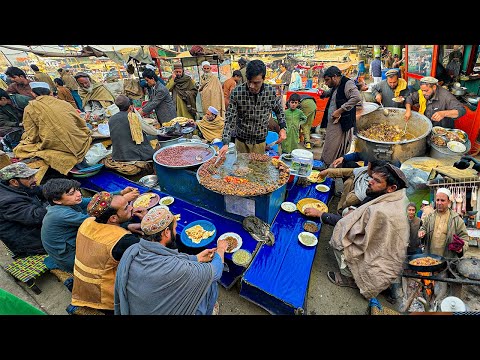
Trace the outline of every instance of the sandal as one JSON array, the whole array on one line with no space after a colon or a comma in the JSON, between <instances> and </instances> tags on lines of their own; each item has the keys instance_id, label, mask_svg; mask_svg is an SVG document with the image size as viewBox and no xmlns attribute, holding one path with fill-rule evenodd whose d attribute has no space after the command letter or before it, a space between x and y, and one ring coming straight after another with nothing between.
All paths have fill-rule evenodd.
<instances>
[{"instance_id":1,"label":"sandal","mask_svg":"<svg viewBox=\"0 0 480 360\"><path fill-rule=\"evenodd\" d=\"M338 272L328 271L327 274L328 279L334 284L341 287L348 287L356 289L358 289L358 287L355 282L353 278L350 278L345 276Z\"/></svg>"}]
</instances>

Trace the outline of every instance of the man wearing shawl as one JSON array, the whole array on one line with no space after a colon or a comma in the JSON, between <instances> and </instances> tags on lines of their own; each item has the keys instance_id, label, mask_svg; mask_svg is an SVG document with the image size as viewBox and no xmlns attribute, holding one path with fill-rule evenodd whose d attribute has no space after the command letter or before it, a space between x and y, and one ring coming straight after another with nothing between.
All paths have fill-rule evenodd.
<instances>
[{"instance_id":1,"label":"man wearing shawl","mask_svg":"<svg viewBox=\"0 0 480 360\"><path fill-rule=\"evenodd\" d=\"M142 218L141 227L144 234L148 236L148 240L141 239L139 243L133 245L126 250L118 265L115 283L115 315L208 315L213 314L215 303L218 297L218 287L217 282L222 274L225 250L229 244L224 240L218 240L217 248L207 249L196 255L190 255L178 252L175 245L176 231L177 222L174 216L169 210L155 206Z\"/></svg>"},{"instance_id":2,"label":"man wearing shawl","mask_svg":"<svg viewBox=\"0 0 480 360\"><path fill-rule=\"evenodd\" d=\"M386 72L386 79L381 81L377 83L372 86L372 94L376 102L381 104L385 107L390 107L405 108L404 101L410 92L405 79L399 78L399 74L397 70L391 69ZM394 101L393 98L399 98L403 101Z\"/></svg>"},{"instance_id":3,"label":"man wearing shawl","mask_svg":"<svg viewBox=\"0 0 480 360\"><path fill-rule=\"evenodd\" d=\"M225 103L224 99L222 86L218 77L214 75L211 71L211 64L207 61L203 61L201 65L202 65L203 74L200 79L200 86L199 91L201 96L203 113L206 114L208 107L212 106L219 110L219 115L223 118L225 115Z\"/></svg>"},{"instance_id":4,"label":"man wearing shawl","mask_svg":"<svg viewBox=\"0 0 480 360\"><path fill-rule=\"evenodd\" d=\"M108 89L102 84L93 82L89 75L83 72L79 72L74 76L79 86L79 95L82 100L82 106L86 114L85 118L87 121L90 117L95 120L105 117L106 113L106 108L114 103L114 97Z\"/></svg>"},{"instance_id":5,"label":"man wearing shawl","mask_svg":"<svg viewBox=\"0 0 480 360\"><path fill-rule=\"evenodd\" d=\"M327 276L332 283L339 286L359 288L362 295L367 299L371 299L390 286L402 272L409 242L409 226L407 218L401 209L405 208L408 202L406 194L407 181L403 172L398 168L390 164L373 168L372 178L369 182L367 196L362 205L340 220L336 224L329 244L331 244L341 272L328 271Z\"/></svg>"},{"instance_id":6,"label":"man wearing shawl","mask_svg":"<svg viewBox=\"0 0 480 360\"><path fill-rule=\"evenodd\" d=\"M50 87L51 92L53 93L56 91L56 87L51 77L47 74L43 72L41 72L37 65L31 63L30 67L34 72L34 80L37 82L47 82Z\"/></svg>"},{"instance_id":7,"label":"man wearing shawl","mask_svg":"<svg viewBox=\"0 0 480 360\"><path fill-rule=\"evenodd\" d=\"M139 232L141 224L135 223L130 223L127 231L122 225L135 216L142 220L146 213L146 208L134 208L129 203L126 197L103 191L94 195L87 206L87 213L91 216L83 221L77 232L74 266L74 283L72 291L72 306L85 306L101 310L108 313L113 313L114 307L114 286L117 267L126 249L139 241L138 237L134 235L131 231Z\"/></svg>"},{"instance_id":8,"label":"man wearing shawl","mask_svg":"<svg viewBox=\"0 0 480 360\"><path fill-rule=\"evenodd\" d=\"M181 63L175 63L172 77L169 80L166 85L167 89L172 92L172 97L174 101L176 109L176 113L178 117L184 117L192 119L195 119L197 111L196 106L196 96L198 92L195 83L191 77L185 74Z\"/></svg>"},{"instance_id":9,"label":"man wearing shawl","mask_svg":"<svg viewBox=\"0 0 480 360\"><path fill-rule=\"evenodd\" d=\"M78 93L78 84L74 77L72 76L68 70L61 68L60 67L57 71L59 74L61 79L64 83L66 88L68 88L76 102L77 108L83 111L82 102L82 101Z\"/></svg>"},{"instance_id":10,"label":"man wearing shawl","mask_svg":"<svg viewBox=\"0 0 480 360\"><path fill-rule=\"evenodd\" d=\"M50 91L49 84L42 82L31 82L30 86L37 97L25 107L23 118L23 124L25 131L22 136L20 143L14 148L14 155L21 159L39 157L48 165L59 172L65 175L77 164L82 162L91 145L92 139L88 128L85 122L78 114L71 104L49 95Z\"/></svg>"},{"instance_id":11,"label":"man wearing shawl","mask_svg":"<svg viewBox=\"0 0 480 360\"><path fill-rule=\"evenodd\" d=\"M224 126L224 119L218 115L218 111L214 106L209 106L205 115L202 119L196 122L191 121L191 123L195 123L197 126L201 136L202 137L209 142L211 142L215 139L219 139L222 137Z\"/></svg>"}]
</instances>

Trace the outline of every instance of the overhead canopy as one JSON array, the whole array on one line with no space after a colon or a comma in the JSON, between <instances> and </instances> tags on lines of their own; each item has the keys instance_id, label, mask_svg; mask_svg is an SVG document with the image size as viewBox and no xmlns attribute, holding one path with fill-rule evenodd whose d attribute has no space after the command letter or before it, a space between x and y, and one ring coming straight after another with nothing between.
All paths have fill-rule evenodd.
<instances>
[{"instance_id":1,"label":"overhead canopy","mask_svg":"<svg viewBox=\"0 0 480 360\"><path fill-rule=\"evenodd\" d=\"M181 62L184 68L185 67L200 66L203 61L207 61L211 63L212 64L218 64L221 62L219 56L215 54L213 55L206 55L182 57L180 56L172 58L171 59L175 61L176 60L182 61Z\"/></svg>"},{"instance_id":2,"label":"overhead canopy","mask_svg":"<svg viewBox=\"0 0 480 360\"><path fill-rule=\"evenodd\" d=\"M148 46L141 46L136 53L130 53L128 56L128 60L129 62L132 58L133 59L143 64L152 64L153 60L150 54L150 51Z\"/></svg>"}]
</instances>

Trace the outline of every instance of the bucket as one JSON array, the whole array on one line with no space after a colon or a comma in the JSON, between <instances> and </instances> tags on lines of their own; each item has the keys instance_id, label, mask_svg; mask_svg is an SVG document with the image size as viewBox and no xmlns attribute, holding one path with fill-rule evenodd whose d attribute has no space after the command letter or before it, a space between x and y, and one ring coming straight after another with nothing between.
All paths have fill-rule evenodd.
<instances>
[{"instance_id":1,"label":"bucket","mask_svg":"<svg viewBox=\"0 0 480 360\"><path fill-rule=\"evenodd\" d=\"M303 177L307 177L311 174L313 166L313 153L307 150L301 149L296 149L291 152L292 157L293 155L292 164L292 173L298 176Z\"/></svg>"}]
</instances>

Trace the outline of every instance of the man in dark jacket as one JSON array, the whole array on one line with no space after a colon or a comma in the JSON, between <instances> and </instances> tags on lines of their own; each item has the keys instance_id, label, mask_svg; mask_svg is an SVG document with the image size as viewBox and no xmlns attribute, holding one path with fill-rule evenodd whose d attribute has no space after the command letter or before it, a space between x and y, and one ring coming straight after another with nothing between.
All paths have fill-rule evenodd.
<instances>
[{"instance_id":1,"label":"man in dark jacket","mask_svg":"<svg viewBox=\"0 0 480 360\"><path fill-rule=\"evenodd\" d=\"M129 98L124 95L120 95L115 98L115 103L118 107L120 111L109 118L109 126L112 145L112 159L115 161L147 161L152 160L154 151L147 138L142 131L140 121L137 116L133 111L133 107ZM130 123L129 118L133 118Z\"/></svg>"},{"instance_id":2,"label":"man in dark jacket","mask_svg":"<svg viewBox=\"0 0 480 360\"><path fill-rule=\"evenodd\" d=\"M4 90L0 88L0 136L3 136L9 132L21 128L22 121L24 109L32 98L30 97L18 94L9 94Z\"/></svg>"},{"instance_id":3,"label":"man in dark jacket","mask_svg":"<svg viewBox=\"0 0 480 360\"><path fill-rule=\"evenodd\" d=\"M0 170L0 238L14 254L21 257L39 254L47 254L42 245L40 232L43 219L46 213L46 208L47 204L42 194L41 187L36 185L35 175L38 170L29 168L24 162L18 162L5 167Z\"/></svg>"}]
</instances>

